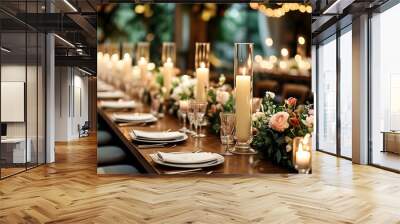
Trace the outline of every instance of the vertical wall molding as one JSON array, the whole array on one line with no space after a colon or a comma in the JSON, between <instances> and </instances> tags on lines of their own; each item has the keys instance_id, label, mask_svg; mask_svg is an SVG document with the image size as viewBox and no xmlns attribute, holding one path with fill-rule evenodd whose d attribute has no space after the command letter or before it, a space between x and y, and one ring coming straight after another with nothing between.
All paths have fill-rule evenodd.
<instances>
[{"instance_id":1,"label":"vertical wall molding","mask_svg":"<svg viewBox=\"0 0 400 224\"><path fill-rule=\"evenodd\" d=\"M352 162L360 164L368 164L368 48L368 35L369 31L368 22L368 15L365 14L353 19L352 50L353 54L352 59L353 68L352 69L353 76L352 83L352 94L353 96L352 103Z\"/></svg>"},{"instance_id":2,"label":"vertical wall molding","mask_svg":"<svg viewBox=\"0 0 400 224\"><path fill-rule=\"evenodd\" d=\"M55 43L53 34L50 33L46 35L46 62L47 60L46 68L47 72L46 77L46 133L46 163L51 163L55 161L55 146L54 142L55 132L55 51Z\"/></svg>"}]
</instances>

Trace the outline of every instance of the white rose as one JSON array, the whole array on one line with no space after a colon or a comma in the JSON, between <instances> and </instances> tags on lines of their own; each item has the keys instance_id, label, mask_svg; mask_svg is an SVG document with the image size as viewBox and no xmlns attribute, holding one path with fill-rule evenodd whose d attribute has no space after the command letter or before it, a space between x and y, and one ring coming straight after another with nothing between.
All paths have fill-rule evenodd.
<instances>
[{"instance_id":1,"label":"white rose","mask_svg":"<svg viewBox=\"0 0 400 224\"><path fill-rule=\"evenodd\" d=\"M311 115L307 117L305 121L307 127L312 128L313 127L314 117L315 116Z\"/></svg>"},{"instance_id":2,"label":"white rose","mask_svg":"<svg viewBox=\"0 0 400 224\"><path fill-rule=\"evenodd\" d=\"M228 101L230 97L229 93L225 91L221 91L217 90L216 94L216 98L217 102L221 103L223 105Z\"/></svg>"},{"instance_id":3,"label":"white rose","mask_svg":"<svg viewBox=\"0 0 400 224\"><path fill-rule=\"evenodd\" d=\"M268 91L267 91L265 95L267 98L274 99L275 97L275 93Z\"/></svg>"},{"instance_id":4,"label":"white rose","mask_svg":"<svg viewBox=\"0 0 400 224\"><path fill-rule=\"evenodd\" d=\"M181 77L181 81L184 82L186 82L190 80L190 76L186 75L182 75Z\"/></svg>"},{"instance_id":5,"label":"white rose","mask_svg":"<svg viewBox=\"0 0 400 224\"><path fill-rule=\"evenodd\" d=\"M259 120L261 117L262 119L266 118L264 113L262 112L257 112L252 115L252 120L255 121Z\"/></svg>"}]
</instances>

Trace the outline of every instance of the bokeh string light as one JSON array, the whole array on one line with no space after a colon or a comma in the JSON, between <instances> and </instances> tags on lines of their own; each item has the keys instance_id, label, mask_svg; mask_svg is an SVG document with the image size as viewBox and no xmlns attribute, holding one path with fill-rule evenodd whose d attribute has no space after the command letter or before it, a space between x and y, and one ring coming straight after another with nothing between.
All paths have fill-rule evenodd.
<instances>
[{"instance_id":1,"label":"bokeh string light","mask_svg":"<svg viewBox=\"0 0 400 224\"><path fill-rule=\"evenodd\" d=\"M311 14L312 13L312 9L311 5L298 3L277 3L275 7L270 7L265 5L261 3L251 2L253 3L249 3L251 9L262 11L261 12L264 14L269 17L273 17L278 18L284 16L287 12L292 11L298 11L302 13L307 13Z\"/></svg>"}]
</instances>

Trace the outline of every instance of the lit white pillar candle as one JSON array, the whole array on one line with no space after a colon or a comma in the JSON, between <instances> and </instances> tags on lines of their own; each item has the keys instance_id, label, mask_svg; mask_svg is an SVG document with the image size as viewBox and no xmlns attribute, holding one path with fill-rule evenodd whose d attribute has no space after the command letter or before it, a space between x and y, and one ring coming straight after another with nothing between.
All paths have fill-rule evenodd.
<instances>
[{"instance_id":1,"label":"lit white pillar candle","mask_svg":"<svg viewBox=\"0 0 400 224\"><path fill-rule=\"evenodd\" d=\"M196 69L196 75L197 79L196 88L196 100L199 101L206 101L207 99L207 89L209 82L209 68L206 68L204 63L201 63L199 68Z\"/></svg>"},{"instance_id":2,"label":"lit white pillar candle","mask_svg":"<svg viewBox=\"0 0 400 224\"><path fill-rule=\"evenodd\" d=\"M144 83L147 83L147 64L148 64L147 60L143 57L141 57L138 61L138 65L141 71L141 78Z\"/></svg>"},{"instance_id":3,"label":"lit white pillar candle","mask_svg":"<svg viewBox=\"0 0 400 224\"><path fill-rule=\"evenodd\" d=\"M127 53L125 53L123 59L123 76L127 76L131 73L132 67L132 60L131 56Z\"/></svg>"},{"instance_id":4,"label":"lit white pillar candle","mask_svg":"<svg viewBox=\"0 0 400 224\"><path fill-rule=\"evenodd\" d=\"M251 77L245 74L244 68L242 75L237 75L236 78L235 102L236 118L236 137L238 141L245 141L251 138L251 133Z\"/></svg>"},{"instance_id":5,"label":"lit white pillar candle","mask_svg":"<svg viewBox=\"0 0 400 224\"><path fill-rule=\"evenodd\" d=\"M163 76L164 88L165 86L167 96L169 96L170 91L172 86L172 80L174 69L174 65L171 59L172 58L168 58L166 62L164 63L163 68Z\"/></svg>"},{"instance_id":6,"label":"lit white pillar candle","mask_svg":"<svg viewBox=\"0 0 400 224\"><path fill-rule=\"evenodd\" d=\"M301 142L298 147L299 147L296 153L296 165L297 165L299 169L303 169L308 167L310 161L311 155L310 151L307 151L303 150L303 145Z\"/></svg>"}]
</instances>

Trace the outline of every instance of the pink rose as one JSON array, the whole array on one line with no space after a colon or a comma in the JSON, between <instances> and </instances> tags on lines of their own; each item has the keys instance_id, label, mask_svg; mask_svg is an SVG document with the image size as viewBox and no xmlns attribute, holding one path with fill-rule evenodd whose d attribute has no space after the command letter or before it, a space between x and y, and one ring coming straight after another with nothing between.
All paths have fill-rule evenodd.
<instances>
[{"instance_id":1,"label":"pink rose","mask_svg":"<svg viewBox=\"0 0 400 224\"><path fill-rule=\"evenodd\" d=\"M230 96L228 92L224 91L217 90L216 94L216 98L217 102L218 102L224 105L228 100L229 100Z\"/></svg>"},{"instance_id":2,"label":"pink rose","mask_svg":"<svg viewBox=\"0 0 400 224\"><path fill-rule=\"evenodd\" d=\"M288 118L289 118L289 114L286 112L278 112L271 117L269 121L269 126L274 130L278 132L282 132L289 127Z\"/></svg>"},{"instance_id":3,"label":"pink rose","mask_svg":"<svg viewBox=\"0 0 400 224\"><path fill-rule=\"evenodd\" d=\"M287 104L290 106L295 106L297 102L297 99L293 97L291 97L287 99Z\"/></svg>"},{"instance_id":4,"label":"pink rose","mask_svg":"<svg viewBox=\"0 0 400 224\"><path fill-rule=\"evenodd\" d=\"M314 115L314 110L312 109L311 108L308 112L309 115Z\"/></svg>"}]
</instances>

